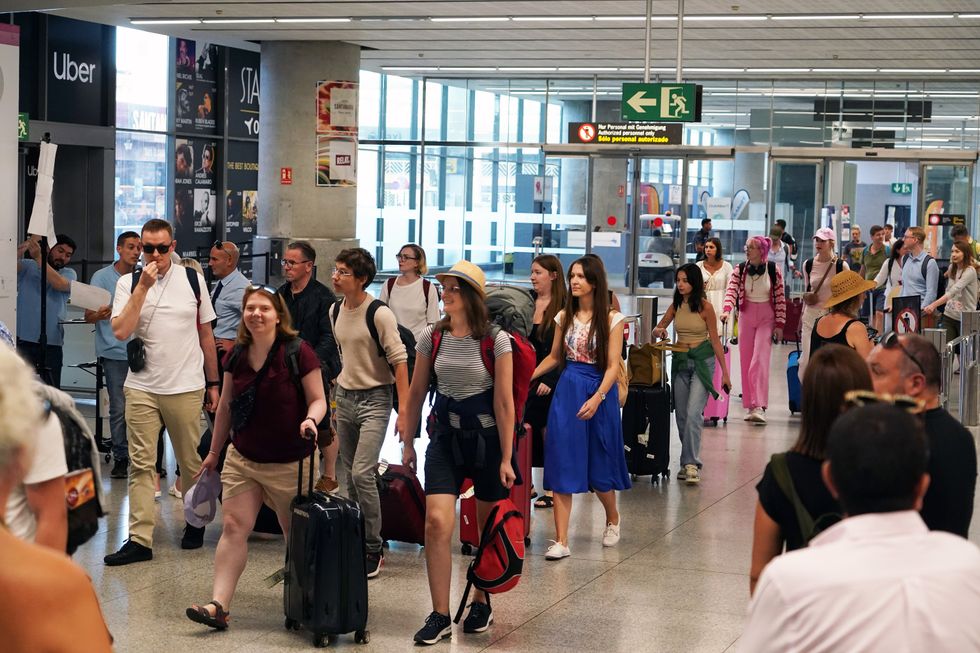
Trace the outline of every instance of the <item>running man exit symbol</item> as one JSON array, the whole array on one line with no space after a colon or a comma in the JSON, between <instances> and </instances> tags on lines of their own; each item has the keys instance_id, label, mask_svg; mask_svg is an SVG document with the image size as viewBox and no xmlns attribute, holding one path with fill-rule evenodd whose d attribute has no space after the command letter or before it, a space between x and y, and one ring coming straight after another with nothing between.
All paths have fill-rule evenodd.
<instances>
[{"instance_id":1,"label":"running man exit symbol","mask_svg":"<svg viewBox=\"0 0 980 653\"><path fill-rule=\"evenodd\" d=\"M623 87L621 108L623 119L631 121L685 122L700 121L700 105L701 87L694 84L656 84L624 83Z\"/></svg>"}]
</instances>

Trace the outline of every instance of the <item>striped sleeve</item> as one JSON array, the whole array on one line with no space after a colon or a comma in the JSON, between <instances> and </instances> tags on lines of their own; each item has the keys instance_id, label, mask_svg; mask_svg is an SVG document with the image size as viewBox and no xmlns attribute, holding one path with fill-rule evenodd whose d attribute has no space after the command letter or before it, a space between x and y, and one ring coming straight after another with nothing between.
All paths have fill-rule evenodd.
<instances>
[{"instance_id":1,"label":"striped sleeve","mask_svg":"<svg viewBox=\"0 0 980 653\"><path fill-rule=\"evenodd\" d=\"M741 266L734 266L728 284L725 295L723 307L723 312L730 314L737 305L738 301L741 283Z\"/></svg>"}]
</instances>

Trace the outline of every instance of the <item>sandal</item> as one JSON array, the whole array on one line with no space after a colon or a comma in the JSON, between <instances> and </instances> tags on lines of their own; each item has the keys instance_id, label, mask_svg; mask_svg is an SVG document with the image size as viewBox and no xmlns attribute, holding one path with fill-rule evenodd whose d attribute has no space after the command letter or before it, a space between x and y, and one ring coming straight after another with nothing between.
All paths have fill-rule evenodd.
<instances>
[{"instance_id":1,"label":"sandal","mask_svg":"<svg viewBox=\"0 0 980 653\"><path fill-rule=\"evenodd\" d=\"M213 600L203 606L195 604L186 609L186 614L189 619L193 621L219 630L223 630L227 629L230 616L223 608L219 602ZM215 610L213 617L205 607L209 605L214 606Z\"/></svg>"},{"instance_id":2,"label":"sandal","mask_svg":"<svg viewBox=\"0 0 980 653\"><path fill-rule=\"evenodd\" d=\"M545 495L540 497L533 503L536 508L553 508L553 497L551 496Z\"/></svg>"},{"instance_id":3,"label":"sandal","mask_svg":"<svg viewBox=\"0 0 980 653\"><path fill-rule=\"evenodd\" d=\"M532 484L531 490L530 499L534 499L538 497L539 496L537 491L536 490Z\"/></svg>"}]
</instances>

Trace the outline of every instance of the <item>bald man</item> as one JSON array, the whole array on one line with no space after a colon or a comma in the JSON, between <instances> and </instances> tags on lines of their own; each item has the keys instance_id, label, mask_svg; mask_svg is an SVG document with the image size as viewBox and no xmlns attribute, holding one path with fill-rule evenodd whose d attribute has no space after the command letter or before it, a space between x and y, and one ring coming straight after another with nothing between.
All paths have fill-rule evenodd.
<instances>
[{"instance_id":1,"label":"bald man","mask_svg":"<svg viewBox=\"0 0 980 653\"><path fill-rule=\"evenodd\" d=\"M237 269L240 254L239 249L234 243L227 241L216 241L210 252L209 265L216 283L211 294L211 299L217 317L213 325L219 361L233 347L242 315L242 299L246 288L250 285L250 281Z\"/></svg>"}]
</instances>

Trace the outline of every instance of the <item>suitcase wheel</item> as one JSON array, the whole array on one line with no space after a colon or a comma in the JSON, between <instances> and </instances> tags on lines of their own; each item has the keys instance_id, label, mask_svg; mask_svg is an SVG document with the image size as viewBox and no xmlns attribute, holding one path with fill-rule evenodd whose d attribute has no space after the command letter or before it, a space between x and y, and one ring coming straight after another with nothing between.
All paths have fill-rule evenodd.
<instances>
[{"instance_id":1,"label":"suitcase wheel","mask_svg":"<svg viewBox=\"0 0 980 653\"><path fill-rule=\"evenodd\" d=\"M473 546L467 543L463 543L461 547L461 553L468 556L473 554Z\"/></svg>"},{"instance_id":2,"label":"suitcase wheel","mask_svg":"<svg viewBox=\"0 0 980 653\"><path fill-rule=\"evenodd\" d=\"M300 626L299 622L293 619L287 617L284 622L284 628L287 630L299 630Z\"/></svg>"},{"instance_id":3,"label":"suitcase wheel","mask_svg":"<svg viewBox=\"0 0 980 653\"><path fill-rule=\"evenodd\" d=\"M637 476L636 474L632 474L630 475L631 481L635 482L637 480Z\"/></svg>"},{"instance_id":4,"label":"suitcase wheel","mask_svg":"<svg viewBox=\"0 0 980 653\"><path fill-rule=\"evenodd\" d=\"M316 648L323 648L336 642L337 640L337 635L323 633L325 634L314 634L313 639L313 643Z\"/></svg>"},{"instance_id":5,"label":"suitcase wheel","mask_svg":"<svg viewBox=\"0 0 980 653\"><path fill-rule=\"evenodd\" d=\"M724 425L727 425L728 418L726 416L723 420Z\"/></svg>"},{"instance_id":6,"label":"suitcase wheel","mask_svg":"<svg viewBox=\"0 0 980 653\"><path fill-rule=\"evenodd\" d=\"M355 631L354 638L355 643L360 644L368 644L370 641L370 632L367 630L363 630L359 631Z\"/></svg>"},{"instance_id":7,"label":"suitcase wheel","mask_svg":"<svg viewBox=\"0 0 980 653\"><path fill-rule=\"evenodd\" d=\"M717 427L719 421L717 417L712 417L711 420L713 424L714 427ZM726 422L727 424L727 420L726 418Z\"/></svg>"}]
</instances>

